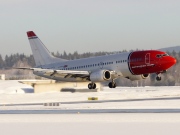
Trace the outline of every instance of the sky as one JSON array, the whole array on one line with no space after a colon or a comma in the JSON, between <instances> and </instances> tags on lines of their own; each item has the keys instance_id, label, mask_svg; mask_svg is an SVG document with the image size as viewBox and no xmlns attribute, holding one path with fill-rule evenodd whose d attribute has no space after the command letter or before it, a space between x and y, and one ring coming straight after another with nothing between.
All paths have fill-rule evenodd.
<instances>
[{"instance_id":1,"label":"sky","mask_svg":"<svg viewBox=\"0 0 180 135\"><path fill-rule=\"evenodd\" d=\"M7 54L23 53L28 55L32 53L29 44L26 34L27 31L34 31L51 52L58 52L62 53L65 51L68 53L72 53L76 51L80 53L87 52L110 51L117 51L135 49L156 49L180 45L180 0L0 0L0 46L1 50L0 53L3 57Z\"/></svg>"}]
</instances>

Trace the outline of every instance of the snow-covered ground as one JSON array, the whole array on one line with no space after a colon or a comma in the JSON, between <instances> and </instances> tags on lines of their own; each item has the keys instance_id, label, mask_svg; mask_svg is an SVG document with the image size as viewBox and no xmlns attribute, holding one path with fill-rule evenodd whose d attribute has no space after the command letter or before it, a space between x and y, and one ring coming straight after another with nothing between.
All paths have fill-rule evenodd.
<instances>
[{"instance_id":1,"label":"snow-covered ground","mask_svg":"<svg viewBox=\"0 0 180 135\"><path fill-rule=\"evenodd\" d=\"M33 93L34 91L32 87L31 86L19 83L17 80L0 80L0 94L20 94L29 93Z\"/></svg>"},{"instance_id":2,"label":"snow-covered ground","mask_svg":"<svg viewBox=\"0 0 180 135\"><path fill-rule=\"evenodd\" d=\"M180 87L119 87L115 89L104 88L104 90L99 92L81 93L59 92L37 93L33 93L33 88L30 86L18 83L18 81L0 81L0 127L1 135L20 134L33 135L31 134L45 135L54 134L52 135L61 134L66 135L79 134L77 135L101 134L105 135L110 134L120 134L129 135L133 134L144 135L167 135L171 134L175 135L179 135L180 131ZM51 103L56 102L60 103L60 106L44 106L43 103ZM88 101L88 97L98 97L98 101Z\"/></svg>"},{"instance_id":3,"label":"snow-covered ground","mask_svg":"<svg viewBox=\"0 0 180 135\"><path fill-rule=\"evenodd\" d=\"M23 84L17 82L19 81L0 81L0 108L7 109L18 109L16 108L23 109L47 109L48 107L43 106L43 103L47 103L58 102L62 104L58 107L53 108L60 109L152 109L156 108L161 109L165 108L174 109L180 109L180 86L168 87L119 87L115 89L103 88L103 91L97 92L82 93L76 92L78 93L64 92L55 92L37 93L33 93L33 87ZM98 97L98 101L88 101L88 97ZM33 104L35 105L21 106L13 106L15 104ZM10 104L11 106L6 106Z\"/></svg>"},{"instance_id":4,"label":"snow-covered ground","mask_svg":"<svg viewBox=\"0 0 180 135\"><path fill-rule=\"evenodd\" d=\"M140 113L136 114L128 113L122 113L120 114L116 113L108 114L110 113L106 114L50 114L28 114L0 115L0 127L1 135L17 135L21 134L30 135L84 135L140 135L179 135L180 131L180 115L176 113L171 114L151 113Z\"/></svg>"}]
</instances>

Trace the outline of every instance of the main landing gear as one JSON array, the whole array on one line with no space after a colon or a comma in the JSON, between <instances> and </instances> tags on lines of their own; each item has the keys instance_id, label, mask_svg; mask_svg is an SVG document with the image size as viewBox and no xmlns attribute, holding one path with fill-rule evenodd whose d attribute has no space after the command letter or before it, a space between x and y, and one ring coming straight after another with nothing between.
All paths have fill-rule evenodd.
<instances>
[{"instance_id":1,"label":"main landing gear","mask_svg":"<svg viewBox=\"0 0 180 135\"><path fill-rule=\"evenodd\" d=\"M108 88L116 88L116 84L113 79L112 82L110 82L108 86L110 87Z\"/></svg>"},{"instance_id":2,"label":"main landing gear","mask_svg":"<svg viewBox=\"0 0 180 135\"><path fill-rule=\"evenodd\" d=\"M111 82L108 84L109 88L116 88L116 81L115 83L113 79L112 82ZM89 89L96 89L96 84L92 82L93 83L89 83L88 86Z\"/></svg>"},{"instance_id":3,"label":"main landing gear","mask_svg":"<svg viewBox=\"0 0 180 135\"><path fill-rule=\"evenodd\" d=\"M96 89L96 84L94 83L89 83L88 86L89 89Z\"/></svg>"}]
</instances>

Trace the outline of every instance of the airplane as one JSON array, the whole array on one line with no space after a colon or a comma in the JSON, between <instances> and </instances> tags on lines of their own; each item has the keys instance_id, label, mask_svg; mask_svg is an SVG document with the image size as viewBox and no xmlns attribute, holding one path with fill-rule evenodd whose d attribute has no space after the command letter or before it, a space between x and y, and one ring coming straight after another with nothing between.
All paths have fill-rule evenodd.
<instances>
[{"instance_id":1,"label":"airplane","mask_svg":"<svg viewBox=\"0 0 180 135\"><path fill-rule=\"evenodd\" d=\"M135 51L109 55L93 57L73 60L67 60L55 57L54 57L33 31L28 31L27 34L32 51L36 66L33 68L17 68L20 69L25 69L32 70L35 75L58 81L77 82L89 82L88 87L90 89L96 89L96 82L103 82L107 80L109 88L116 88L116 84L115 79L122 77L132 80L131 81L137 80L144 79L148 78L151 73L156 73L157 75L156 80L159 81L161 80L161 73L165 72L176 63L176 59L170 56L166 53L158 50Z\"/></svg>"}]
</instances>

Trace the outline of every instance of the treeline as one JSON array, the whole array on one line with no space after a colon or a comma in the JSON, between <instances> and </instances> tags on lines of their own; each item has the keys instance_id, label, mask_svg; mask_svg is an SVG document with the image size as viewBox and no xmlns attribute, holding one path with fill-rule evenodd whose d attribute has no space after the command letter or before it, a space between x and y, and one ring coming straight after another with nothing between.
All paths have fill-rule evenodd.
<instances>
[{"instance_id":1,"label":"treeline","mask_svg":"<svg viewBox=\"0 0 180 135\"><path fill-rule=\"evenodd\" d=\"M32 67L35 65L34 59L32 55L28 56L23 54L16 53L18 54L12 54L8 56L7 54L4 59L3 59L1 55L0 56L0 69L4 69L11 68L15 65L17 65L15 64L19 62L19 61L23 62L28 63L29 66Z\"/></svg>"},{"instance_id":2,"label":"treeline","mask_svg":"<svg viewBox=\"0 0 180 135\"><path fill-rule=\"evenodd\" d=\"M53 53L52 54L56 57L64 59L71 60L83 58L93 57L98 56L107 55L116 53L127 52L126 50L122 50L124 51L112 52L94 52L96 53L88 52L80 54L76 51L73 53L68 53L68 54L64 51L61 55L59 52Z\"/></svg>"}]
</instances>

